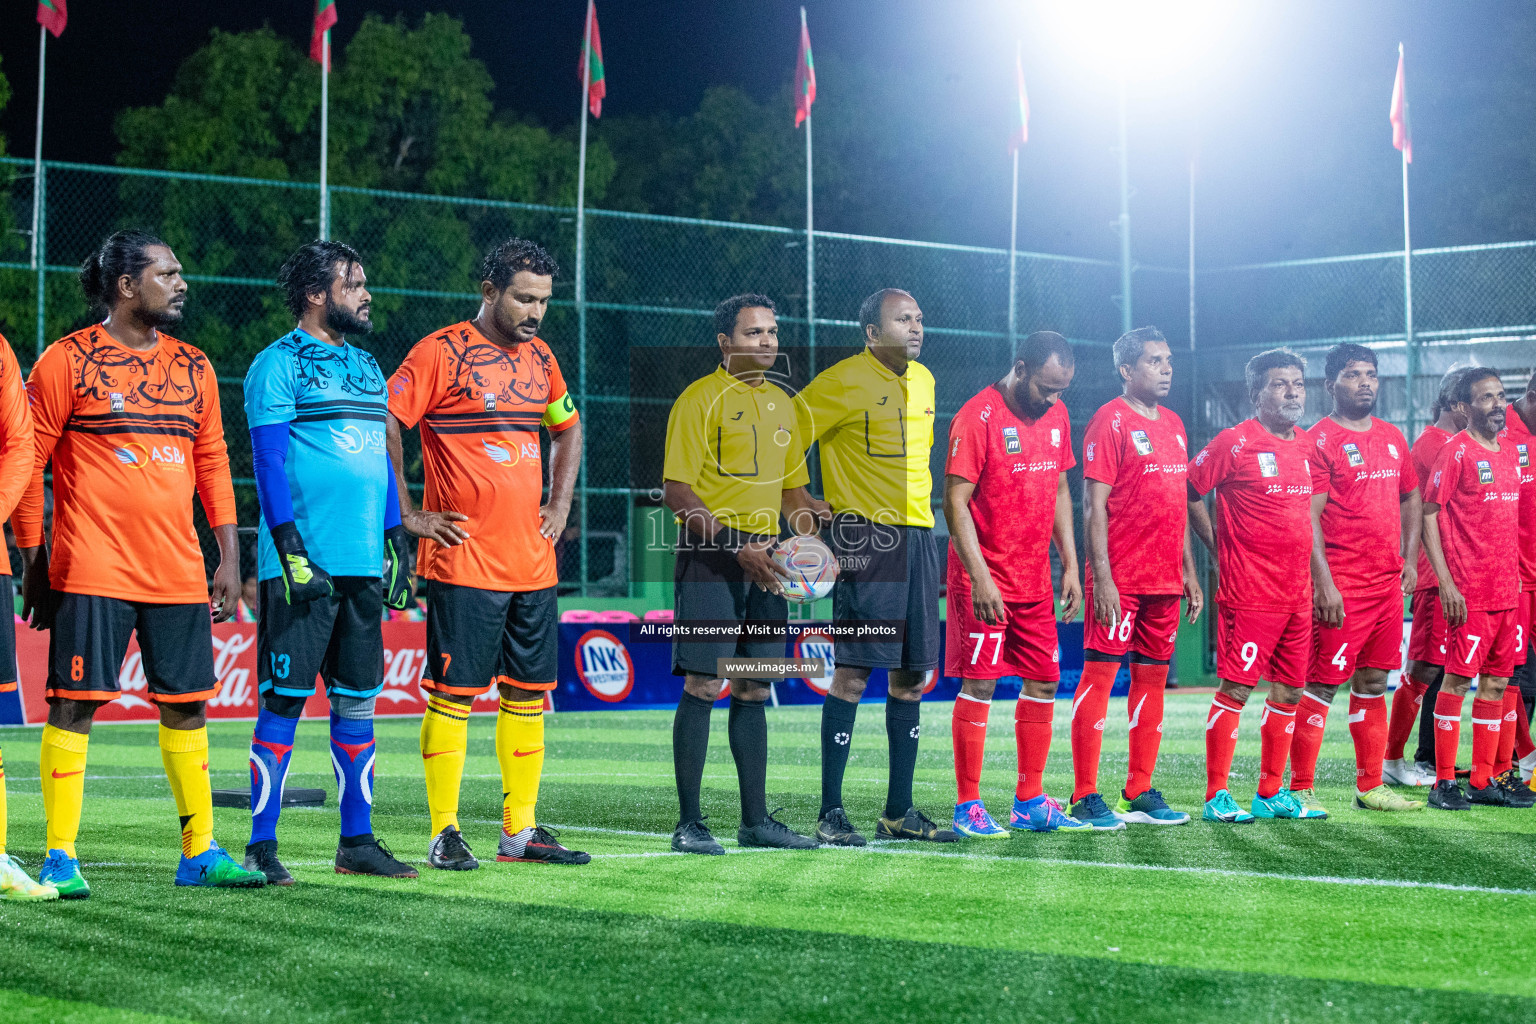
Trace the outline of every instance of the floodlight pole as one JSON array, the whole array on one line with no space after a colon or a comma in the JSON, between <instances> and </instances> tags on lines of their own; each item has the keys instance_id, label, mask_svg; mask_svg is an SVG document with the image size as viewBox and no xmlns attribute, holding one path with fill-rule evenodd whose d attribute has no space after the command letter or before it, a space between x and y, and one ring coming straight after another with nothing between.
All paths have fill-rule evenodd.
<instances>
[{"instance_id":1,"label":"floodlight pole","mask_svg":"<svg viewBox=\"0 0 1536 1024\"><path fill-rule=\"evenodd\" d=\"M1008 357L1011 361L1016 350L1017 314L1016 293L1017 289L1016 274L1019 155L1019 147L1015 145L1012 156L1012 207L1010 225L1010 239L1008 269L1009 277L1008 339L1009 343Z\"/></svg>"},{"instance_id":2,"label":"floodlight pole","mask_svg":"<svg viewBox=\"0 0 1536 1024\"><path fill-rule=\"evenodd\" d=\"M589 0L584 30L580 103L579 157L576 207L575 274L574 297L577 316L578 348L578 394L584 410L587 393L587 321L585 267L586 250L585 227L585 189L588 118L592 73L591 33L594 17L595 0ZM588 487L587 446L584 442L581 455L578 521L579 538L580 596L586 596L588 591L589 546L588 535Z\"/></svg>"},{"instance_id":3,"label":"floodlight pole","mask_svg":"<svg viewBox=\"0 0 1536 1024\"><path fill-rule=\"evenodd\" d=\"M1128 173L1128 150L1126 83L1123 73L1119 81L1119 132L1120 211L1118 223L1120 239L1122 333L1132 330L1132 279L1129 200L1130 192Z\"/></svg>"},{"instance_id":4,"label":"floodlight pole","mask_svg":"<svg viewBox=\"0 0 1536 1024\"><path fill-rule=\"evenodd\" d=\"M1409 208L1409 157L1412 135L1408 135L1401 152L1404 242L1403 259L1405 314L1405 333L1406 355L1405 389L1407 437L1414 438L1416 424L1416 402L1415 387L1418 370L1418 348L1414 333L1411 273L1411 242ZM1408 103L1405 82L1402 98L1404 128L1408 128ZM1403 50L1401 42L1399 49L1401 61Z\"/></svg>"},{"instance_id":5,"label":"floodlight pole","mask_svg":"<svg viewBox=\"0 0 1536 1024\"><path fill-rule=\"evenodd\" d=\"M816 371L815 276L813 212L812 116L808 108L804 122L806 146L806 288L808 371L809 377L815 377Z\"/></svg>"},{"instance_id":6,"label":"floodlight pole","mask_svg":"<svg viewBox=\"0 0 1536 1024\"><path fill-rule=\"evenodd\" d=\"M45 257L42 241L42 211L45 186L42 153L47 28L39 25L40 37L34 163L32 225L30 244L30 263L36 275L36 352L40 356L45 348L45 286L46 282Z\"/></svg>"},{"instance_id":7,"label":"floodlight pole","mask_svg":"<svg viewBox=\"0 0 1536 1024\"><path fill-rule=\"evenodd\" d=\"M328 185L328 88L329 68L331 56L330 50L331 30L327 29L323 32L322 49L322 71L319 176L318 238L323 241L329 238L330 207Z\"/></svg>"},{"instance_id":8,"label":"floodlight pole","mask_svg":"<svg viewBox=\"0 0 1536 1024\"><path fill-rule=\"evenodd\" d=\"M1189 164L1188 272L1188 283L1189 351L1193 357L1196 349L1196 324L1197 316L1196 293L1196 266L1195 203L1196 197L1195 162L1192 158ZM1198 360L1192 357L1189 363L1192 401L1191 410L1194 426L1198 436L1203 437L1201 421L1202 404L1199 389Z\"/></svg>"}]
</instances>

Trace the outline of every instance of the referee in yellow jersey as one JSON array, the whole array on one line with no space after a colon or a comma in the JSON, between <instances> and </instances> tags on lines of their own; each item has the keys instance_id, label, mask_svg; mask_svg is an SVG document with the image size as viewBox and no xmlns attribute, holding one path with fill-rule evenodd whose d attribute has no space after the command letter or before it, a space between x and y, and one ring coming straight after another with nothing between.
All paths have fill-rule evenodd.
<instances>
[{"instance_id":1,"label":"referee in yellow jersey","mask_svg":"<svg viewBox=\"0 0 1536 1024\"><path fill-rule=\"evenodd\" d=\"M778 326L773 302L765 296L747 293L724 300L713 314L722 364L692 384L676 400L669 415L665 446L664 501L681 523L675 556L675 627L704 634L674 637L673 672L686 678L674 721L673 750L681 816L670 845L677 852L719 855L726 852L704 825L699 792L709 739L710 713L723 685L717 661L724 658L784 658L787 608L779 580L784 575L770 560L784 510L797 532L814 533L831 508L807 494L808 479L793 397L765 376L778 359ZM769 814L766 802L767 736L765 708L770 686L759 678L730 678L729 743L737 771L741 803L740 846L804 849L817 847L816 840L792 830Z\"/></svg>"},{"instance_id":2,"label":"referee in yellow jersey","mask_svg":"<svg viewBox=\"0 0 1536 1024\"><path fill-rule=\"evenodd\" d=\"M863 300L859 318L866 349L820 373L799 396L800 433L805 444L819 441L823 484L834 513L829 539L841 570L834 592L834 622L842 630L877 627L896 630L892 635L848 636L840 631L834 638L835 672L821 722L822 798L816 836L823 843L860 847L866 840L850 822L843 807L842 786L858 704L873 667L889 671L886 724L889 747L889 776L885 808L875 830L878 838L954 842L957 833L939 826L913 804L912 788L920 728L920 699L928 672L939 666L941 637L937 606L942 567L932 529L930 453L935 413L934 377L917 360L923 344L923 315L915 299L903 289L886 288Z\"/></svg>"}]
</instances>

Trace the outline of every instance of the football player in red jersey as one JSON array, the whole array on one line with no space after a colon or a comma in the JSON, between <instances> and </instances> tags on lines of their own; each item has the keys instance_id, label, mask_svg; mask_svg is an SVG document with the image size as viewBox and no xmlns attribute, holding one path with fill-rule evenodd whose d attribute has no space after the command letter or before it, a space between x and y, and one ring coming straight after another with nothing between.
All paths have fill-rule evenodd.
<instances>
[{"instance_id":1,"label":"football player in red jersey","mask_svg":"<svg viewBox=\"0 0 1536 1024\"><path fill-rule=\"evenodd\" d=\"M1492 779L1503 719L1503 696L1515 663L1520 592L1518 530L1521 470L1515 445L1500 437L1506 418L1503 386L1496 370L1479 368L1459 379L1451 399L1467 416L1467 427L1442 448L1424 493L1423 547L1437 574L1446 630L1445 676L1435 704L1437 780L1429 796L1430 806L1446 810L1467 810L1471 802L1513 807L1524 801ZM1474 677L1482 677L1472 708L1473 756L1469 792L1464 794L1454 779L1463 700Z\"/></svg>"},{"instance_id":2,"label":"football player in red jersey","mask_svg":"<svg viewBox=\"0 0 1536 1024\"><path fill-rule=\"evenodd\" d=\"M1088 567L1085 590L1084 669L1074 697L1071 734L1074 777L1071 816L1106 827L1116 822L1183 825L1190 815L1170 809L1150 783L1161 739L1164 690L1176 639L1181 595L1188 599L1190 622L1196 621L1204 604L1188 539L1186 495L1188 439L1179 415L1160 404L1170 391L1173 368L1169 343L1155 327L1142 327L1122 335L1113 346L1113 358L1125 393L1098 409L1084 435L1084 512ZM1115 810L1111 811L1098 791L1097 777L1109 695L1121 662L1130 651L1129 771Z\"/></svg>"},{"instance_id":3,"label":"football player in red jersey","mask_svg":"<svg viewBox=\"0 0 1536 1024\"><path fill-rule=\"evenodd\" d=\"M1387 673L1401 665L1402 595L1413 593L1421 517L1418 484L1405 438L1396 427L1373 416L1379 389L1376 354L1366 347L1346 342L1328 351L1325 366L1325 387L1332 399L1332 413L1309 430L1315 444L1309 460L1316 492L1312 497L1314 612L1314 646L1309 681L1301 701L1291 748L1290 794L1304 807L1322 812L1312 785L1328 711L1341 684L1350 682L1349 726L1356 750L1357 778L1354 807L1367 810L1406 811L1423 809L1420 801L1406 799L1382 784L1382 767L1387 728Z\"/></svg>"},{"instance_id":4,"label":"football player in red jersey","mask_svg":"<svg viewBox=\"0 0 1536 1024\"><path fill-rule=\"evenodd\" d=\"M1523 797L1524 785L1536 763L1536 747L1531 740L1527 701L1536 688L1530 651L1530 632L1536 623L1536 464L1536 435L1536 376L1532 376L1524 395L1510 404L1506 412L1505 437L1515 446L1521 471L1519 538L1521 591L1519 610L1516 665L1511 686L1505 690L1504 721L1495 773L1502 785ZM1512 762L1517 756L1521 762L1518 771Z\"/></svg>"},{"instance_id":5,"label":"football player in red jersey","mask_svg":"<svg viewBox=\"0 0 1536 1024\"><path fill-rule=\"evenodd\" d=\"M979 782L990 703L998 677L1020 675L1023 685L1014 711L1019 769L1010 827L1034 831L1091 830L1094 826L1071 818L1043 790L1042 777L1049 751L1055 695L1059 679L1059 654L1048 545L1053 541L1062 561L1062 615L1070 621L1081 604L1066 470L1074 465L1067 408L1059 399L1073 379L1075 364L1070 344L1057 332L1035 332L1020 342L1010 374L963 404L951 423L943 503L951 537L947 576L946 674L963 680L953 713L957 790L954 831L976 838L1006 835L979 799Z\"/></svg>"},{"instance_id":6,"label":"football player in red jersey","mask_svg":"<svg viewBox=\"0 0 1536 1024\"><path fill-rule=\"evenodd\" d=\"M1242 823L1256 818L1316 818L1281 787L1311 650L1312 622L1309 552L1312 546L1310 436L1298 426L1305 404L1305 360L1284 348L1265 351L1248 360L1245 370L1246 385L1256 416L1218 434L1196 457L1189 468L1189 515L1194 532L1217 556L1219 576L1217 595L1217 665L1220 684L1207 720L1206 739L1208 783L1203 817L1210 822ZM1271 683L1261 720L1261 769L1252 814L1237 805L1227 787L1242 708L1262 677ZM1213 491L1217 493L1217 527L1214 531L1202 498Z\"/></svg>"}]
</instances>

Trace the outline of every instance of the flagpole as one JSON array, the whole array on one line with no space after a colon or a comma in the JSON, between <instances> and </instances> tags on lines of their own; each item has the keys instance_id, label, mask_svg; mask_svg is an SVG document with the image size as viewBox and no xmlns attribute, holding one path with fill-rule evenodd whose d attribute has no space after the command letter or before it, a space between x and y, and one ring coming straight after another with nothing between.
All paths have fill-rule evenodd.
<instances>
[{"instance_id":1,"label":"flagpole","mask_svg":"<svg viewBox=\"0 0 1536 1024\"><path fill-rule=\"evenodd\" d=\"M1189 165L1188 269L1189 349L1192 357L1196 349L1196 222L1196 198L1195 161L1191 159ZM1192 419L1197 436L1203 437L1201 422L1202 405L1199 390L1198 359L1191 358L1190 363L1190 375L1192 400L1191 409Z\"/></svg>"},{"instance_id":2,"label":"flagpole","mask_svg":"<svg viewBox=\"0 0 1536 1024\"><path fill-rule=\"evenodd\" d=\"M1418 350L1414 333L1411 272L1411 242L1409 208L1409 155L1412 137L1408 133L1408 101L1406 95L1405 75L1402 99L1405 134L1405 144L1401 152L1404 242L1403 260L1404 280L1406 358L1405 391L1407 414L1407 437L1413 438L1416 426L1416 402L1415 387L1418 370ZM1400 62L1403 58L1403 46L1400 42L1399 49Z\"/></svg>"},{"instance_id":3,"label":"flagpole","mask_svg":"<svg viewBox=\"0 0 1536 1024\"><path fill-rule=\"evenodd\" d=\"M1016 273L1019 155L1020 147L1015 145L1012 156L1012 196L1008 269L1009 275L1008 299L1009 304L1007 325L1009 346L1007 357L1011 362L1016 347L1017 319L1016 293L1017 289Z\"/></svg>"},{"instance_id":4,"label":"flagpole","mask_svg":"<svg viewBox=\"0 0 1536 1024\"><path fill-rule=\"evenodd\" d=\"M33 269L37 269L39 264L38 235L41 211L41 200L42 150L47 28L40 25L38 81L35 137L33 201L30 262Z\"/></svg>"},{"instance_id":5,"label":"flagpole","mask_svg":"<svg viewBox=\"0 0 1536 1024\"><path fill-rule=\"evenodd\" d=\"M319 176L319 227L318 236L322 241L329 238L328 154L328 79L329 71L331 30L327 29L323 32L322 51L322 80Z\"/></svg>"},{"instance_id":6,"label":"flagpole","mask_svg":"<svg viewBox=\"0 0 1536 1024\"><path fill-rule=\"evenodd\" d=\"M1132 328L1132 279L1129 198L1130 190L1128 174L1126 81L1122 73L1119 85L1119 126L1118 130L1119 150L1120 208L1118 221L1120 240L1122 331L1129 332Z\"/></svg>"},{"instance_id":7,"label":"flagpole","mask_svg":"<svg viewBox=\"0 0 1536 1024\"><path fill-rule=\"evenodd\" d=\"M595 0L589 0L583 38L578 171L576 210L575 275L574 298L577 316L578 348L578 400L584 408L587 395L587 319L585 277L585 168L588 134L588 113L592 74L591 31L594 18ZM580 595L587 594L589 553L588 534L587 445L584 443L581 454L579 511L578 516L580 567Z\"/></svg>"},{"instance_id":8,"label":"flagpole","mask_svg":"<svg viewBox=\"0 0 1536 1024\"><path fill-rule=\"evenodd\" d=\"M804 121L806 146L806 278L809 375L813 377L816 373L815 281L814 237L813 226L813 177L811 115L808 110Z\"/></svg>"}]
</instances>

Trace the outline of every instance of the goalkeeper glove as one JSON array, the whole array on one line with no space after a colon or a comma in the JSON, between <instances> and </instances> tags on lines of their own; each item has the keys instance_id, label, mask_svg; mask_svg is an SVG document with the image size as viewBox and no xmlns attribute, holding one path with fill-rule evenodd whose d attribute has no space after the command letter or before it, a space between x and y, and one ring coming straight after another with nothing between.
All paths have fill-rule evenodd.
<instances>
[{"instance_id":1,"label":"goalkeeper glove","mask_svg":"<svg viewBox=\"0 0 1536 1024\"><path fill-rule=\"evenodd\" d=\"M270 532L282 571L286 601L291 606L331 596L334 591L331 576L311 561L294 522L290 521L272 528Z\"/></svg>"},{"instance_id":2,"label":"goalkeeper glove","mask_svg":"<svg viewBox=\"0 0 1536 1024\"><path fill-rule=\"evenodd\" d=\"M411 568L412 539L404 527L397 525L385 531L383 584L385 593L384 598L386 606L395 610L404 610L408 605L413 588Z\"/></svg>"}]
</instances>

